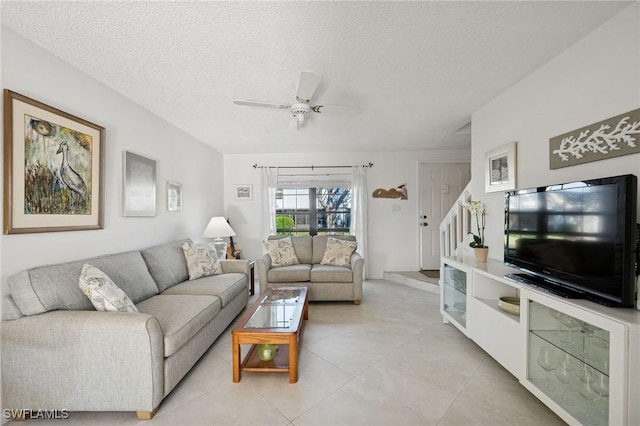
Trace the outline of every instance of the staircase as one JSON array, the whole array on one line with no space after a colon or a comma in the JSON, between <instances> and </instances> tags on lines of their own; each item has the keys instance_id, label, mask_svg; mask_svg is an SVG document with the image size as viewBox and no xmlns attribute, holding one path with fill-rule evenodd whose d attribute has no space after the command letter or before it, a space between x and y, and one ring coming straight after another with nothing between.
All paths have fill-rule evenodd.
<instances>
[{"instance_id":1,"label":"staircase","mask_svg":"<svg viewBox=\"0 0 640 426\"><path fill-rule=\"evenodd\" d=\"M449 211L445 216L440 225L440 256L445 257L463 256L463 251L466 246L465 242L470 231L471 221L471 216L468 210L462 206L471 200L470 186L471 180L464 189Z\"/></svg>"}]
</instances>

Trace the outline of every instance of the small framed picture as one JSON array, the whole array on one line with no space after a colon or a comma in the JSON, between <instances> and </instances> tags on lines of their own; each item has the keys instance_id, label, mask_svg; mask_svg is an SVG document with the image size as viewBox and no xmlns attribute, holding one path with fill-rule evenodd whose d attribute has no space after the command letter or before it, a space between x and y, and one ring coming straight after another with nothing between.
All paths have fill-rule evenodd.
<instances>
[{"instance_id":1,"label":"small framed picture","mask_svg":"<svg viewBox=\"0 0 640 426\"><path fill-rule=\"evenodd\" d=\"M485 171L485 192L495 192L512 190L516 188L516 142L512 142L487 152L486 156Z\"/></svg>"},{"instance_id":2,"label":"small framed picture","mask_svg":"<svg viewBox=\"0 0 640 426\"><path fill-rule=\"evenodd\" d=\"M156 204L156 161L124 150L123 207L123 215L130 217L151 217L155 216Z\"/></svg>"},{"instance_id":3,"label":"small framed picture","mask_svg":"<svg viewBox=\"0 0 640 426\"><path fill-rule=\"evenodd\" d=\"M235 199L238 200L250 200L253 198L252 185L248 185L244 184L246 185L236 185L235 188Z\"/></svg>"},{"instance_id":4,"label":"small framed picture","mask_svg":"<svg viewBox=\"0 0 640 426\"><path fill-rule=\"evenodd\" d=\"M167 211L182 211L182 204L183 200L182 195L182 186L180 183L173 181L167 181Z\"/></svg>"}]
</instances>

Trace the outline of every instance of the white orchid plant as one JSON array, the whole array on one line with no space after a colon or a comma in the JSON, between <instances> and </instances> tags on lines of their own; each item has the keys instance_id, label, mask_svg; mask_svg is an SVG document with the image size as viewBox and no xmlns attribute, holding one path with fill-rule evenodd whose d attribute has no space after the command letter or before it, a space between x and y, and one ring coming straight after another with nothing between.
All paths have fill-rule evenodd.
<instances>
[{"instance_id":1,"label":"white orchid plant","mask_svg":"<svg viewBox=\"0 0 640 426\"><path fill-rule=\"evenodd\" d=\"M485 236L486 214L486 206L483 202L470 200L462 206L475 216L476 227L477 229L477 234L470 233L474 239L470 242L469 246L473 248L486 248L485 243Z\"/></svg>"}]
</instances>

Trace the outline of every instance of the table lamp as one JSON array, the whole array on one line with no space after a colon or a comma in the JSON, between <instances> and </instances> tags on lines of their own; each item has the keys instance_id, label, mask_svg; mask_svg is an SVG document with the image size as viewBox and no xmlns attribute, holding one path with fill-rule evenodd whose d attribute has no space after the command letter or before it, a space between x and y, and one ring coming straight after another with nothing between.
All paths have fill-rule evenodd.
<instances>
[{"instance_id":1,"label":"table lamp","mask_svg":"<svg viewBox=\"0 0 640 426\"><path fill-rule=\"evenodd\" d=\"M212 245L217 255L218 259L226 259L227 242L223 240L223 238L235 236L235 233L224 217L212 217L207 226L203 234L203 237L208 238L214 238Z\"/></svg>"}]
</instances>

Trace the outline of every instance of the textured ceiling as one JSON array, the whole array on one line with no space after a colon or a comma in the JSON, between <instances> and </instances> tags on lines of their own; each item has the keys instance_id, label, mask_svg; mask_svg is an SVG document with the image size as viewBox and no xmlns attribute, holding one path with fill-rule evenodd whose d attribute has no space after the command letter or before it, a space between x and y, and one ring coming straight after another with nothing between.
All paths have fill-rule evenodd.
<instances>
[{"instance_id":1,"label":"textured ceiling","mask_svg":"<svg viewBox=\"0 0 640 426\"><path fill-rule=\"evenodd\" d=\"M2 1L2 23L127 97L223 153L272 152L341 152L469 148L469 134L452 134L471 120L471 113L545 63L631 3L627 2L534 1L350 2L304 2L120 1L116 2L10 1ZM312 102L360 106L365 111L357 117L314 113L302 130L289 130L290 111L234 105L234 98L293 103L299 71L314 71L323 77Z\"/></svg>"}]
</instances>

